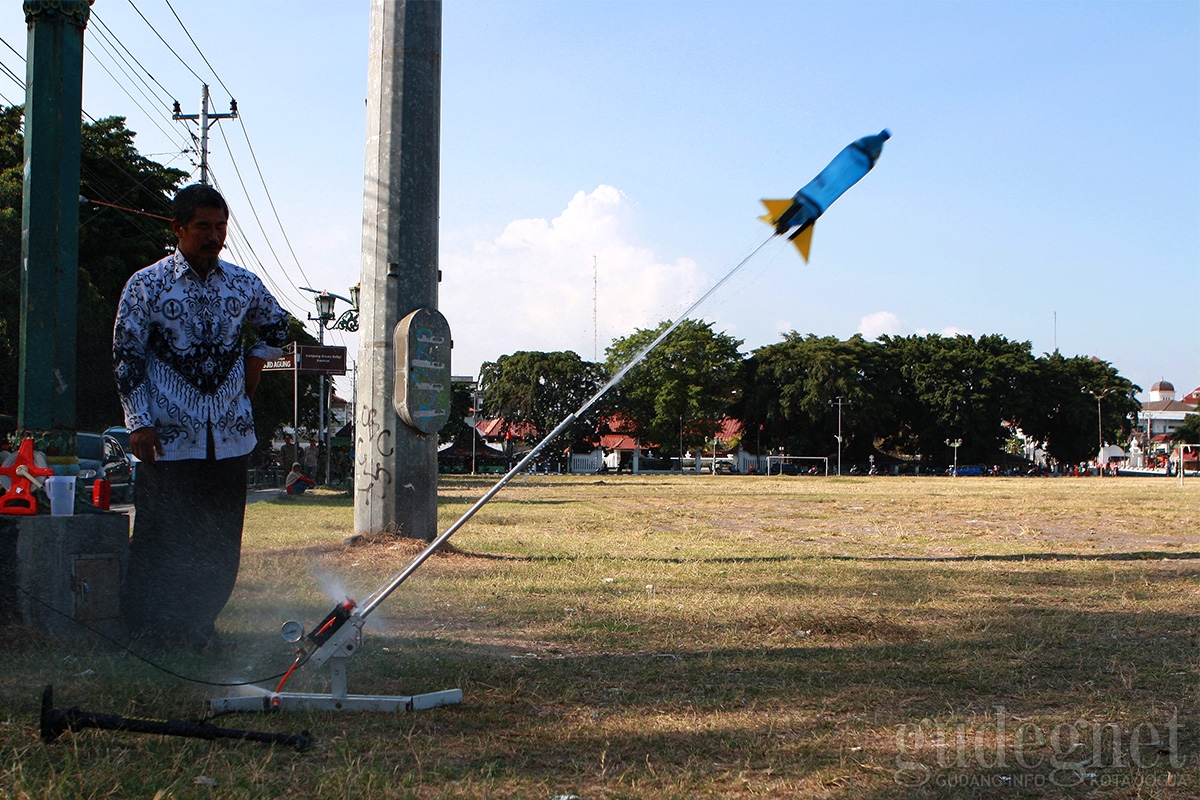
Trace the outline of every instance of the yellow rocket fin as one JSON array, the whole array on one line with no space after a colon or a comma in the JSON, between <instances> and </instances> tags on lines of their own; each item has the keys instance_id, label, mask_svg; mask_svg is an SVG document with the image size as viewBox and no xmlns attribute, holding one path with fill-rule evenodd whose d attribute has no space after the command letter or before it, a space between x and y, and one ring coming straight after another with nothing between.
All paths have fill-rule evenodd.
<instances>
[{"instance_id":1,"label":"yellow rocket fin","mask_svg":"<svg viewBox=\"0 0 1200 800\"><path fill-rule=\"evenodd\" d=\"M804 228L792 237L791 240L800 253L805 263L808 263L813 231L815 223Z\"/></svg>"},{"instance_id":2,"label":"yellow rocket fin","mask_svg":"<svg viewBox=\"0 0 1200 800\"><path fill-rule=\"evenodd\" d=\"M760 216L759 219L773 226L783 213L794 203L792 198L776 200L764 199L761 201L768 211L767 215Z\"/></svg>"}]
</instances>

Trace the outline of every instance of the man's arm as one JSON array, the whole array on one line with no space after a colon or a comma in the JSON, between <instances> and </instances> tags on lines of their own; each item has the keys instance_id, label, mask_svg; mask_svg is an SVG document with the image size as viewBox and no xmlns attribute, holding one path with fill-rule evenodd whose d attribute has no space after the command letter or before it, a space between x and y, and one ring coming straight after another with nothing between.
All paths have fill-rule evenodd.
<instances>
[{"instance_id":1,"label":"man's arm","mask_svg":"<svg viewBox=\"0 0 1200 800\"><path fill-rule=\"evenodd\" d=\"M257 277L253 275L254 281L254 292L246 317L247 321L257 326L260 339L249 349L248 356L266 360L278 358L282 355L282 347L288 341L289 331L289 315L278 303ZM248 379L246 393L250 394L250 384Z\"/></svg>"},{"instance_id":2,"label":"man's arm","mask_svg":"<svg viewBox=\"0 0 1200 800\"><path fill-rule=\"evenodd\" d=\"M144 272L139 272L130 278L123 290L119 303L113 331L113 356L114 376L127 427L130 431L149 430L154 437L149 442L147 456L135 451L135 456L152 462L155 450L162 451L151 412L147 371L147 350L150 326Z\"/></svg>"},{"instance_id":3,"label":"man's arm","mask_svg":"<svg viewBox=\"0 0 1200 800\"><path fill-rule=\"evenodd\" d=\"M246 393L249 398L253 399L261 378L261 375L266 363L265 359L252 355L247 355L245 359L245 379Z\"/></svg>"}]
</instances>

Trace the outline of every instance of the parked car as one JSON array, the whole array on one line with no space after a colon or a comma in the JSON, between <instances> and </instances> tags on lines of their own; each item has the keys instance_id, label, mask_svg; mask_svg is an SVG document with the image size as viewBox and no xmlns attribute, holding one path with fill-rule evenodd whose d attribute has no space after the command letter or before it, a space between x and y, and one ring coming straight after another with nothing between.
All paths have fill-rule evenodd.
<instances>
[{"instance_id":1,"label":"parked car","mask_svg":"<svg viewBox=\"0 0 1200 800\"><path fill-rule=\"evenodd\" d=\"M113 503L128 503L133 501L134 484L133 463L131 458L117 438L109 434L86 433L81 432L76 435L77 450L79 461L79 480L85 492L90 492L91 487L97 478L104 478L111 483L111 498Z\"/></svg>"},{"instance_id":2,"label":"parked car","mask_svg":"<svg viewBox=\"0 0 1200 800\"><path fill-rule=\"evenodd\" d=\"M130 447L129 430L123 426L113 426L106 429L103 433L116 439L120 444L127 454L131 454Z\"/></svg>"}]
</instances>

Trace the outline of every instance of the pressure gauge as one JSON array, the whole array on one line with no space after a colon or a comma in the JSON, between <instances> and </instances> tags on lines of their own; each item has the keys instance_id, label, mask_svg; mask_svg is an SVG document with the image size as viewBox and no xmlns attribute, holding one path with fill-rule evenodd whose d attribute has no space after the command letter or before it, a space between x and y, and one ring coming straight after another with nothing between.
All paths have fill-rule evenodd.
<instances>
[{"instance_id":1,"label":"pressure gauge","mask_svg":"<svg viewBox=\"0 0 1200 800\"><path fill-rule=\"evenodd\" d=\"M304 627L300 621L291 620L284 623L281 629L281 635L284 641L288 643L295 643L300 641L304 635Z\"/></svg>"}]
</instances>

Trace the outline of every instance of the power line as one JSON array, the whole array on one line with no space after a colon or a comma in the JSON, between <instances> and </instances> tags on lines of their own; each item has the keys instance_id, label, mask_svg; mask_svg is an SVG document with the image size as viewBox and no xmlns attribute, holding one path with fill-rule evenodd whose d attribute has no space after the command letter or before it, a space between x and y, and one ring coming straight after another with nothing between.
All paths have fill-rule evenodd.
<instances>
[{"instance_id":1,"label":"power line","mask_svg":"<svg viewBox=\"0 0 1200 800\"><path fill-rule=\"evenodd\" d=\"M284 267L267 233L246 185L227 137L222 127L218 126L229 157L249 208L273 258L290 285L298 292L289 271ZM281 234L299 272L306 283L310 282L291 243L265 180L244 121L239 117L239 122L257 174ZM232 99L234 94L225 83L196 41L169 0L163 0L166 5L195 50L218 83ZM265 275L267 270L249 244L249 239L238 223L241 236ZM139 10L139 15L164 44L168 43ZM195 70L188 66L189 71L204 83ZM172 53L183 63L182 59L172 48Z\"/></svg>"},{"instance_id":2,"label":"power line","mask_svg":"<svg viewBox=\"0 0 1200 800\"><path fill-rule=\"evenodd\" d=\"M280 231L302 277L306 284L311 283L304 270L292 246L275 205L256 157L243 120L239 116L239 122L257 173ZM232 161L232 149L222 129L221 136L227 147Z\"/></svg>"},{"instance_id":3,"label":"power line","mask_svg":"<svg viewBox=\"0 0 1200 800\"><path fill-rule=\"evenodd\" d=\"M6 75L24 91L26 88L25 81L21 78L6 65L2 62L0 62L0 72L2 72Z\"/></svg>"},{"instance_id":4,"label":"power line","mask_svg":"<svg viewBox=\"0 0 1200 800\"><path fill-rule=\"evenodd\" d=\"M85 44L85 49L93 56L93 60L110 76L114 82L131 101L162 134L169 139L179 134L171 132L158 123L154 114L147 110L129 91L126 87L113 73L104 62L90 46ZM143 97L152 103L156 101L143 93ZM103 47L105 43L98 37L96 41ZM121 69L120 65L113 61L115 67ZM123 73L129 79L128 73Z\"/></svg>"},{"instance_id":5,"label":"power line","mask_svg":"<svg viewBox=\"0 0 1200 800\"><path fill-rule=\"evenodd\" d=\"M117 161L108 154L104 154L104 158L121 172L134 182L137 186L153 196L162 196L158 191L147 186L136 176L129 172L121 163ZM99 124L97 120L84 110L83 115L93 124ZM169 206L167 199L163 198L163 203ZM123 198L113 198L118 200Z\"/></svg>"},{"instance_id":6,"label":"power line","mask_svg":"<svg viewBox=\"0 0 1200 800\"><path fill-rule=\"evenodd\" d=\"M95 35L88 38L103 47L107 54L124 75L136 82L139 93L153 105L161 104L170 106L161 96L150 97L157 94L155 88L142 77L139 70L145 70L127 55L127 50L123 51L124 46L110 34L105 32L103 28L99 27L92 30ZM149 94L141 88L145 87Z\"/></svg>"},{"instance_id":7,"label":"power line","mask_svg":"<svg viewBox=\"0 0 1200 800\"><path fill-rule=\"evenodd\" d=\"M87 48L93 58L133 103L169 141L181 141L180 134L163 129L155 115L145 107L131 91L135 91L154 108L164 102L158 91L173 100L174 96L145 66L102 19L92 14L98 24L94 29L97 48ZM263 279L271 284L275 293L297 306L299 292L273 246L249 193L226 136L222 130L222 137L248 206L275 262L293 291L286 293L274 279L256 252L239 220L231 214L230 249L245 264L256 264ZM310 282L289 239L264 177L246 127L243 121L242 131L258 177L290 254L305 282ZM131 6L151 31L189 73L203 84L205 80L179 54L137 6L133 0L129 0ZM223 89L233 96L169 1L164 1L191 44ZM86 170L88 179L94 188L103 190L118 202L131 191L121 194L92 170ZM149 188L110 156L104 157L142 189L151 193ZM17 73L0 62L0 70L24 90L24 82ZM197 138L189 129L187 138L182 140L185 152L194 150ZM128 220L144 235L157 241L158 237L154 237L134 219ZM0 39L3 44L24 60L23 56L6 41ZM98 121L85 112L83 116L94 124ZM143 73L154 85L142 78Z\"/></svg>"},{"instance_id":8,"label":"power line","mask_svg":"<svg viewBox=\"0 0 1200 800\"><path fill-rule=\"evenodd\" d=\"M116 169L124 174L139 187L151 194L156 195L156 191L147 186L117 161L105 153L103 158L113 165ZM26 89L25 85L4 63L0 61L0 71L7 75L23 89ZM93 124L97 125L98 121L84 110L81 115ZM105 182L92 172L92 180L103 183ZM123 199L125 195L118 195L112 198L118 201ZM11 106L16 105L6 98L0 95ZM82 164L80 169L85 169ZM110 190L114 187L109 186Z\"/></svg>"},{"instance_id":9,"label":"power line","mask_svg":"<svg viewBox=\"0 0 1200 800\"><path fill-rule=\"evenodd\" d=\"M119 44L121 48L162 91L165 97L173 99L172 93L155 78L149 71L132 53L120 40L107 24L106 25L93 10L91 14L91 19L95 20L106 31L109 36Z\"/></svg>"},{"instance_id":10,"label":"power line","mask_svg":"<svg viewBox=\"0 0 1200 800\"><path fill-rule=\"evenodd\" d=\"M252 260L242 256L238 256L240 262L245 265L254 264L258 267L257 271L275 295L286 298L288 302L294 304L299 291L295 284L291 283L293 290L297 293L289 296L272 277L252 246L239 219L231 212L230 217L231 251L235 252L240 251L243 246L248 250ZM212 177L214 186L222 195L226 195L214 173ZM284 269L283 274L290 284L291 280Z\"/></svg>"},{"instance_id":11,"label":"power line","mask_svg":"<svg viewBox=\"0 0 1200 800\"><path fill-rule=\"evenodd\" d=\"M148 20L137 7L133 0L129 0L129 3L136 13L137 13L156 36L185 68L199 81L203 84L204 80L199 74L197 74L187 62L182 59L174 49Z\"/></svg>"},{"instance_id":12,"label":"power line","mask_svg":"<svg viewBox=\"0 0 1200 800\"><path fill-rule=\"evenodd\" d=\"M262 235L276 263L287 278L290 284L292 280L287 276L287 272L284 268L267 235L263 226L260 218L253 204L250 200L249 195L235 160L231 156L231 162L248 205ZM295 287L294 282L291 286Z\"/></svg>"},{"instance_id":13,"label":"power line","mask_svg":"<svg viewBox=\"0 0 1200 800\"><path fill-rule=\"evenodd\" d=\"M124 166L108 155L104 154L105 159L134 182L138 187L156 196L156 191L148 187L140 180L126 169ZM0 70L16 83L24 90L26 87L25 82L21 79L4 63L0 61ZM94 125L99 121L85 110L83 110L81 115ZM24 57L18 52L5 40L4 44L24 61ZM124 195L111 198L115 200L122 200ZM145 114L145 109L141 109L140 104L139 107ZM8 101L10 106L15 104ZM101 63L102 68L104 68L102 61ZM98 176L93 177L98 180Z\"/></svg>"},{"instance_id":14,"label":"power line","mask_svg":"<svg viewBox=\"0 0 1200 800\"><path fill-rule=\"evenodd\" d=\"M123 199L128 193L119 194L111 184L101 176L96 173L89 167L81 162L81 177L86 177L92 187L106 190L109 196L117 200ZM126 220L132 227L136 229L149 241L155 244L162 244L161 235L156 235L148 229L135 217ZM93 216L82 220L79 224L81 228L97 218Z\"/></svg>"},{"instance_id":15,"label":"power line","mask_svg":"<svg viewBox=\"0 0 1200 800\"><path fill-rule=\"evenodd\" d=\"M179 16L171 5L170 0L163 0L196 50L217 81L231 98L233 94L224 83L201 50Z\"/></svg>"},{"instance_id":16,"label":"power line","mask_svg":"<svg viewBox=\"0 0 1200 800\"><path fill-rule=\"evenodd\" d=\"M10 50L20 58L23 63L26 61L25 57L22 53L17 50L2 37L0 37L0 43L3 43Z\"/></svg>"},{"instance_id":17,"label":"power line","mask_svg":"<svg viewBox=\"0 0 1200 800\"><path fill-rule=\"evenodd\" d=\"M264 178L258 161L252 145L243 119L239 117L239 123L254 165L282 235L292 256L306 283L310 282L303 270L284 228Z\"/></svg>"}]
</instances>

